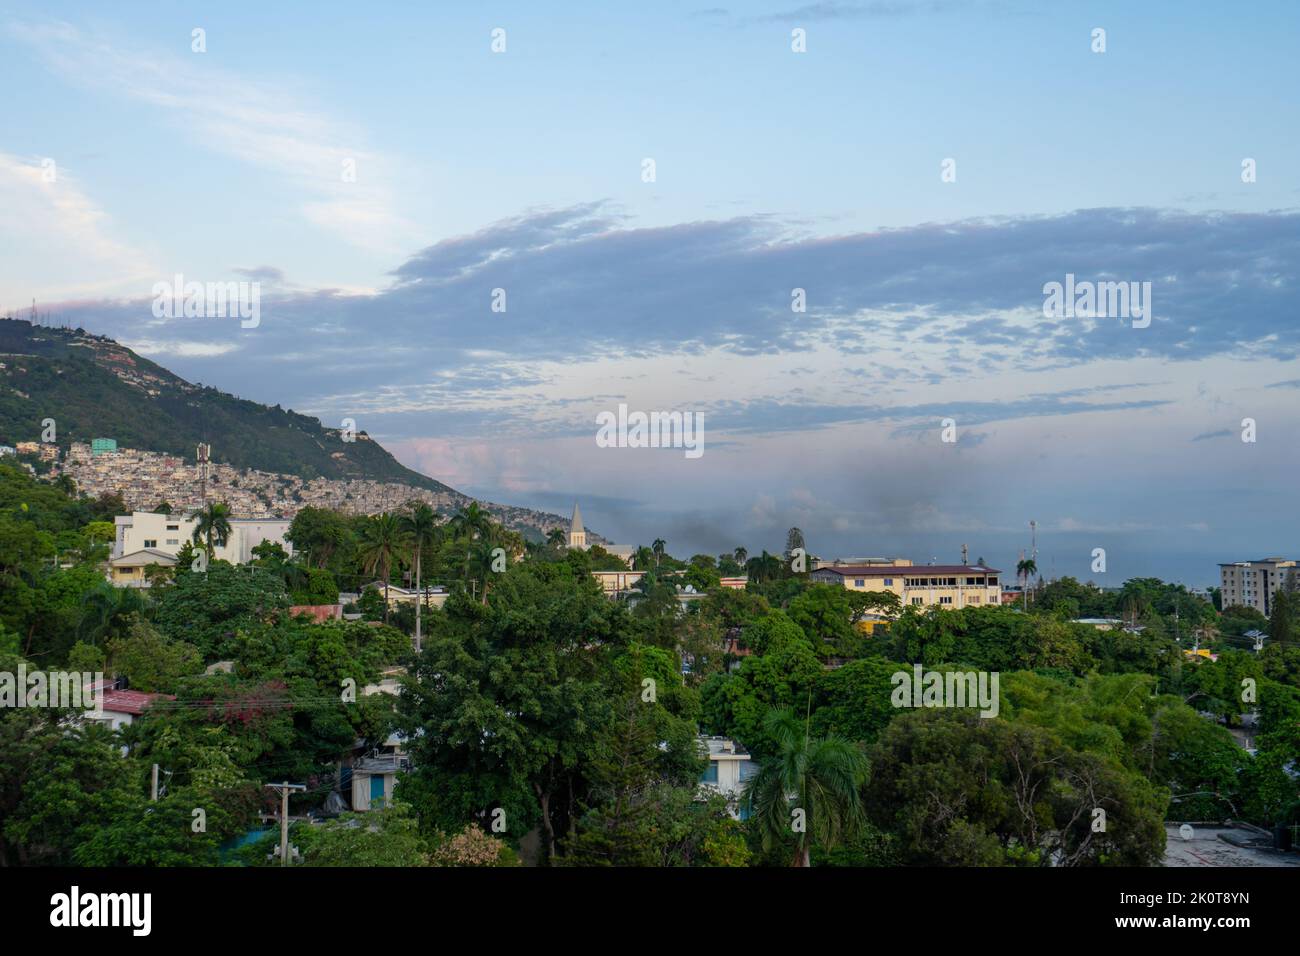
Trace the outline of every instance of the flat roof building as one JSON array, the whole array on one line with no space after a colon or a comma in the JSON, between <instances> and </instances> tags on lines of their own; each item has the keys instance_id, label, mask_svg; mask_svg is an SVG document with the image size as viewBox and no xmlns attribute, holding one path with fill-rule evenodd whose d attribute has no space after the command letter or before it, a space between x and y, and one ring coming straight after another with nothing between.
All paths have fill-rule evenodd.
<instances>
[{"instance_id":1,"label":"flat roof building","mask_svg":"<svg viewBox=\"0 0 1300 956\"><path fill-rule=\"evenodd\" d=\"M1259 560L1220 564L1222 607L1240 606L1253 608L1267 617L1271 615L1273 596L1281 586L1294 591L1300 582L1300 571L1295 560L1273 557Z\"/></svg>"},{"instance_id":2,"label":"flat roof building","mask_svg":"<svg viewBox=\"0 0 1300 956\"><path fill-rule=\"evenodd\" d=\"M971 606L999 605L1003 599L998 570L981 565L917 565L892 562L888 564L845 565L824 565L811 572L810 578L819 582L839 585L850 590L874 592L888 591L896 594L903 606L925 607L934 606L955 609Z\"/></svg>"}]
</instances>

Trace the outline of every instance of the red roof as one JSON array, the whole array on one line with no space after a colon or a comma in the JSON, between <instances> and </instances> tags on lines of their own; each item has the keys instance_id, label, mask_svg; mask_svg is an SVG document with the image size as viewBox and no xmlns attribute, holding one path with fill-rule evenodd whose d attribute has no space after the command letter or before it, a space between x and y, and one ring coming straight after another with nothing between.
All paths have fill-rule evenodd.
<instances>
[{"instance_id":1,"label":"red roof","mask_svg":"<svg viewBox=\"0 0 1300 956\"><path fill-rule=\"evenodd\" d=\"M1002 573L997 569L980 566L916 565L870 565L856 566L847 565L843 566L823 566L818 568L817 572L826 571L846 576L867 577L924 576L951 576L993 574Z\"/></svg>"},{"instance_id":2,"label":"red roof","mask_svg":"<svg viewBox=\"0 0 1300 956\"><path fill-rule=\"evenodd\" d=\"M325 621L342 619L342 607L340 603L330 605L297 605L289 608L290 617L296 617L300 615L306 615L318 624Z\"/></svg>"},{"instance_id":3,"label":"red roof","mask_svg":"<svg viewBox=\"0 0 1300 956\"><path fill-rule=\"evenodd\" d=\"M139 716L157 699L176 700L175 695L152 693L146 693L130 690L106 690L101 692L102 710Z\"/></svg>"}]
</instances>

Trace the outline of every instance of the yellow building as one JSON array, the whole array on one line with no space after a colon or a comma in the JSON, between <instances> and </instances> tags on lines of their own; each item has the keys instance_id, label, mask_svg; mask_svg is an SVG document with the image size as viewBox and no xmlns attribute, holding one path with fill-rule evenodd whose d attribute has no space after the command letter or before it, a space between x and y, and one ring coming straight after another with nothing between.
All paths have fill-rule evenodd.
<instances>
[{"instance_id":1,"label":"yellow building","mask_svg":"<svg viewBox=\"0 0 1300 956\"><path fill-rule=\"evenodd\" d=\"M898 596L903 606L925 607L936 606L949 609L1000 604L1001 599L1000 570L983 566L915 565L901 559L890 562L859 565L829 565L820 567L809 574L812 580L864 592L892 592Z\"/></svg>"},{"instance_id":2,"label":"yellow building","mask_svg":"<svg viewBox=\"0 0 1300 956\"><path fill-rule=\"evenodd\" d=\"M156 549L146 548L109 560L109 581L117 587L149 588L150 584L147 574L148 567L155 565L168 569L176 567L177 560L174 555Z\"/></svg>"}]
</instances>

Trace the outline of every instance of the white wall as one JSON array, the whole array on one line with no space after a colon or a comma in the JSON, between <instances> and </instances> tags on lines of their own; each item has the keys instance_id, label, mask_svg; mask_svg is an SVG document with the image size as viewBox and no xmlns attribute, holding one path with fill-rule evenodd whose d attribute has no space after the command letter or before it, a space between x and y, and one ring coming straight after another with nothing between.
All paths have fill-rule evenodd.
<instances>
[{"instance_id":1,"label":"white wall","mask_svg":"<svg viewBox=\"0 0 1300 956\"><path fill-rule=\"evenodd\" d=\"M165 515L147 512L133 512L131 516L119 516L115 518L117 537L113 557L125 555L149 547L174 555L191 539L197 522L179 514ZM230 536L226 544L215 548L215 557L234 563L246 563L252 559L252 549L265 540L277 542L289 553L294 553L285 536L291 523L285 519L260 519L256 520L232 520Z\"/></svg>"}]
</instances>

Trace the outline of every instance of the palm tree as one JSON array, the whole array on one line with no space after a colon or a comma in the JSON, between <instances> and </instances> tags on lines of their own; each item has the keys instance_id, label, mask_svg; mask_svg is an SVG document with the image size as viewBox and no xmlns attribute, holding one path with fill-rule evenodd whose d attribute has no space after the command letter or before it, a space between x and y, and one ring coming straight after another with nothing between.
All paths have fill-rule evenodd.
<instances>
[{"instance_id":1,"label":"palm tree","mask_svg":"<svg viewBox=\"0 0 1300 956\"><path fill-rule=\"evenodd\" d=\"M785 565L777 556L769 554L764 548L760 556L751 558L746 562L745 569L749 580L756 582L761 582L778 579L782 574Z\"/></svg>"},{"instance_id":2,"label":"palm tree","mask_svg":"<svg viewBox=\"0 0 1300 956\"><path fill-rule=\"evenodd\" d=\"M461 510L451 520L448 527L457 535L467 534L471 538L487 538L491 536L492 522L490 515L474 500L469 505Z\"/></svg>"},{"instance_id":3,"label":"palm tree","mask_svg":"<svg viewBox=\"0 0 1300 956\"><path fill-rule=\"evenodd\" d=\"M1031 558L1020 560L1017 565L1017 577L1022 579L1022 596L1027 607L1029 592L1029 583L1032 578L1037 572L1036 562Z\"/></svg>"},{"instance_id":4,"label":"palm tree","mask_svg":"<svg viewBox=\"0 0 1300 956\"><path fill-rule=\"evenodd\" d=\"M423 550L432 543L437 533L438 522L435 513L427 504L421 502L413 506L409 515L403 519L404 530L410 535L414 557L417 598L415 612L415 627L414 646L417 653L421 651L422 643L421 614L424 601L421 576Z\"/></svg>"},{"instance_id":5,"label":"palm tree","mask_svg":"<svg viewBox=\"0 0 1300 956\"><path fill-rule=\"evenodd\" d=\"M655 558L655 565L657 569L660 562L666 551L666 543L662 538L658 538L653 541L651 548Z\"/></svg>"},{"instance_id":6,"label":"palm tree","mask_svg":"<svg viewBox=\"0 0 1300 956\"><path fill-rule=\"evenodd\" d=\"M563 528L557 527L552 529L547 535L546 540L549 545L557 550L566 546L567 542L567 534Z\"/></svg>"},{"instance_id":7,"label":"palm tree","mask_svg":"<svg viewBox=\"0 0 1300 956\"><path fill-rule=\"evenodd\" d=\"M482 584L480 603L486 605L490 577L493 572L494 552L497 546L490 540L483 540L472 545L466 556L466 563L465 568L466 576Z\"/></svg>"},{"instance_id":8,"label":"palm tree","mask_svg":"<svg viewBox=\"0 0 1300 956\"><path fill-rule=\"evenodd\" d=\"M649 548L643 545L638 547L634 554L633 561L634 568L641 571L648 571L655 562L655 556L653 551Z\"/></svg>"},{"instance_id":9,"label":"palm tree","mask_svg":"<svg viewBox=\"0 0 1300 956\"><path fill-rule=\"evenodd\" d=\"M742 800L758 826L765 851L794 832L795 853L791 866L809 867L812 845L831 850L841 839L854 837L866 820L859 791L867 772L867 760L857 747L841 737L810 738L807 719L802 725L790 710L770 710L764 721L764 730L776 744L776 756L762 763L743 791ZM802 811L800 820L795 811Z\"/></svg>"},{"instance_id":10,"label":"palm tree","mask_svg":"<svg viewBox=\"0 0 1300 956\"><path fill-rule=\"evenodd\" d=\"M216 546L225 546L231 533L230 516L230 508L224 503L208 503L206 508L196 510L189 515L190 520L197 521L192 537L195 544L204 544L209 560L214 556L214 541Z\"/></svg>"},{"instance_id":11,"label":"palm tree","mask_svg":"<svg viewBox=\"0 0 1300 956\"><path fill-rule=\"evenodd\" d=\"M77 638L93 645L98 645L119 632L124 628L128 618L134 614L141 615L146 611L147 602L138 589L113 587L106 582L102 583L82 596L82 611L76 630Z\"/></svg>"},{"instance_id":12,"label":"palm tree","mask_svg":"<svg viewBox=\"0 0 1300 956\"><path fill-rule=\"evenodd\" d=\"M748 555L747 549L742 546L735 548L733 553L734 561L743 567L747 559Z\"/></svg>"},{"instance_id":13,"label":"palm tree","mask_svg":"<svg viewBox=\"0 0 1300 956\"><path fill-rule=\"evenodd\" d=\"M392 568L402 560L410 543L410 535L396 515L387 512L371 516L361 528L358 552L366 574L379 573L384 583L384 597L385 601L384 622L388 622L389 613L388 590Z\"/></svg>"}]
</instances>

